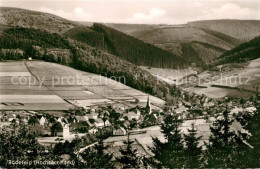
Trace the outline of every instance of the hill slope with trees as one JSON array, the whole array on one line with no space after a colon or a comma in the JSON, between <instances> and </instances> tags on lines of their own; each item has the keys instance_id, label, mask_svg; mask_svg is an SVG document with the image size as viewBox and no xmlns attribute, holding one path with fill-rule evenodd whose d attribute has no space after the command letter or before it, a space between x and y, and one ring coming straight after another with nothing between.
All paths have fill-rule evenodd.
<instances>
[{"instance_id":1,"label":"hill slope with trees","mask_svg":"<svg viewBox=\"0 0 260 169\"><path fill-rule=\"evenodd\" d=\"M40 12L27 10L18 8L0 7L0 27L3 26L16 26L28 28L35 28L45 30L52 33L62 33L78 25L78 23L64 19L64 18L56 16L51 14Z\"/></svg>"},{"instance_id":2,"label":"hill slope with trees","mask_svg":"<svg viewBox=\"0 0 260 169\"><path fill-rule=\"evenodd\" d=\"M92 27L88 28L81 27L77 27L73 28L65 33L64 35L68 37L79 41L108 52L119 57L137 65L142 66L147 66L161 68L174 68L174 69L186 67L189 63L183 59L167 51L144 42L130 36L101 24L94 23Z\"/></svg>"},{"instance_id":3,"label":"hill slope with trees","mask_svg":"<svg viewBox=\"0 0 260 169\"><path fill-rule=\"evenodd\" d=\"M95 24L91 27L85 25L81 23L76 22L67 20L63 18L50 14L34 11L27 10L16 8L1 7L0 10L1 15L0 24L0 32L10 26L17 27L29 28L33 28L37 29L44 30L51 33L56 33L87 44L91 46L107 52L111 54L115 55L132 63L137 65L144 66L148 66L162 68L174 68L174 69L187 67L190 63L179 57L167 51L152 45L144 42L118 31L101 24Z\"/></svg>"},{"instance_id":4,"label":"hill slope with trees","mask_svg":"<svg viewBox=\"0 0 260 169\"><path fill-rule=\"evenodd\" d=\"M260 21L254 20L211 20L207 21L200 21L190 22L186 24L180 25L149 25L134 25L124 24L126 25L118 24L107 24L108 26L128 34L132 36L145 42L149 43L166 50L186 60L199 66L209 64L215 59L222 55L225 52L233 48L242 43L250 40L255 37L260 35Z\"/></svg>"},{"instance_id":5,"label":"hill slope with trees","mask_svg":"<svg viewBox=\"0 0 260 169\"><path fill-rule=\"evenodd\" d=\"M243 62L256 59L260 57L260 36L259 36L248 42L242 44L236 47L231 50L226 52L218 58L216 62L218 65L221 64Z\"/></svg>"},{"instance_id":6,"label":"hill slope with trees","mask_svg":"<svg viewBox=\"0 0 260 169\"><path fill-rule=\"evenodd\" d=\"M175 87L157 81L155 77L135 65L116 56L90 46L84 43L69 39L55 33L50 33L46 31L32 28L11 27L4 30L0 36L0 60L17 59L26 59L29 57L62 64L70 66L77 69L94 73L109 77L125 77L126 86L127 85L149 94L157 96L163 99L172 99L176 96L180 96L180 90ZM135 75L139 76L138 81L135 76Z\"/></svg>"}]
</instances>

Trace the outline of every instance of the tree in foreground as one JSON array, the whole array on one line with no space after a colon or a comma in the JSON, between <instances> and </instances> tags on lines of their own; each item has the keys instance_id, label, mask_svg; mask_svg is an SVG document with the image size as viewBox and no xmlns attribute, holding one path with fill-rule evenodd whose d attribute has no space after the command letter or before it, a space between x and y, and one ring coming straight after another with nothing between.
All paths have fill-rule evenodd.
<instances>
[{"instance_id":1,"label":"tree in foreground","mask_svg":"<svg viewBox=\"0 0 260 169\"><path fill-rule=\"evenodd\" d=\"M35 164L33 163L29 166L25 166L24 164L10 163L10 161L16 162L17 160L22 161L35 161L37 160L42 161L55 160L55 159L60 161L59 157L51 153L50 154L51 148L47 148L39 144L36 138L36 137L35 133L30 130L29 127L22 124L18 125L14 123L10 126L5 126L7 127L0 128L0 167L16 167L14 168L21 167L21 168L28 167L43 167L39 165L41 164ZM64 167L66 166L62 166L60 167Z\"/></svg>"},{"instance_id":2,"label":"tree in foreground","mask_svg":"<svg viewBox=\"0 0 260 169\"><path fill-rule=\"evenodd\" d=\"M134 142L135 141L131 141L129 135L128 133L127 140L123 141L123 142L126 146L126 148L120 148L121 157L120 157L116 160L121 163L124 169L125 168L140 168L141 163L140 159L137 155L137 151L135 148L134 150L132 146Z\"/></svg>"},{"instance_id":3,"label":"tree in foreground","mask_svg":"<svg viewBox=\"0 0 260 169\"><path fill-rule=\"evenodd\" d=\"M179 129L179 125L181 124L181 120L179 120L177 116L169 115L167 115L161 127L165 139L164 143L157 138L153 138L153 147L149 147L154 155L153 160L150 161L155 161L151 164L153 167L160 168L164 167L169 168L180 168L184 166L185 162L185 155L184 150L183 141L180 130Z\"/></svg>"},{"instance_id":4,"label":"tree in foreground","mask_svg":"<svg viewBox=\"0 0 260 169\"><path fill-rule=\"evenodd\" d=\"M248 167L259 168L260 166L260 105L256 104L256 107L257 109L251 122L250 121L251 126L250 129L247 129L251 132L252 136L250 140L249 141L249 145L250 143L253 147L253 162L251 163L254 163L250 166Z\"/></svg>"},{"instance_id":5,"label":"tree in foreground","mask_svg":"<svg viewBox=\"0 0 260 169\"><path fill-rule=\"evenodd\" d=\"M106 152L107 148L104 144L102 140L101 140L97 143L99 144L94 145L94 146L87 149L82 153L79 155L83 158L79 161L81 161L81 163L80 167L91 168L114 168L114 165L112 161L113 155Z\"/></svg>"},{"instance_id":6,"label":"tree in foreground","mask_svg":"<svg viewBox=\"0 0 260 169\"><path fill-rule=\"evenodd\" d=\"M184 149L185 155L185 167L188 168L198 168L202 167L202 148L203 147L199 146L199 140L200 140L202 136L197 136L197 131L194 126L194 124L192 124L192 128L190 129L188 129L188 133L186 136L186 134L184 135L185 145L185 151Z\"/></svg>"},{"instance_id":7,"label":"tree in foreground","mask_svg":"<svg viewBox=\"0 0 260 169\"><path fill-rule=\"evenodd\" d=\"M248 142L252 147L249 149L247 149L247 152L245 157L242 158L245 159L245 167L248 168L259 168L260 166L260 125L260 105L256 104L255 105L255 106L257 109L253 114L247 112L242 114L242 119L245 119L244 116L246 116L245 128L246 129L250 132L251 136L248 141ZM256 103L258 102L254 102ZM251 114L251 116L249 115Z\"/></svg>"},{"instance_id":8,"label":"tree in foreground","mask_svg":"<svg viewBox=\"0 0 260 169\"><path fill-rule=\"evenodd\" d=\"M242 136L242 133L230 129L231 126L234 121L230 115L228 110L226 107L226 109L222 114L218 116L216 120L210 128L211 132L211 135L209 139L209 143L205 145L207 148L205 158L207 158L206 167L213 168L219 167L223 168L234 167L239 167L243 166L245 162L241 159L246 155L246 151L245 150L249 148L244 139L245 137Z\"/></svg>"}]
</instances>

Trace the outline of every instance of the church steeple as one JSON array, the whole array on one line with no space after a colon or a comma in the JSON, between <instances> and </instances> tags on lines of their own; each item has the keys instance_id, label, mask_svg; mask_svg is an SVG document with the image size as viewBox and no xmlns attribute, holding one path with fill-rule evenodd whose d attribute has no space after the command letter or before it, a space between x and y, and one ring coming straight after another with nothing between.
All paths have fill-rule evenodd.
<instances>
[{"instance_id":1,"label":"church steeple","mask_svg":"<svg viewBox=\"0 0 260 169\"><path fill-rule=\"evenodd\" d=\"M151 113L151 109L150 102L149 95L148 95L146 107L146 113L150 114Z\"/></svg>"}]
</instances>

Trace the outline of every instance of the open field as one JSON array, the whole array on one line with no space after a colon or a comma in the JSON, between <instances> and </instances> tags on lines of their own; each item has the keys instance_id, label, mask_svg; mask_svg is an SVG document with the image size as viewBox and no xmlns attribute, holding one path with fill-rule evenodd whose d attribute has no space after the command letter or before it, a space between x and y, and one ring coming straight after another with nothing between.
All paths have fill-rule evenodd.
<instances>
[{"instance_id":1,"label":"open field","mask_svg":"<svg viewBox=\"0 0 260 169\"><path fill-rule=\"evenodd\" d=\"M155 76L160 80L164 81L170 84L176 84L183 88L183 89L187 91L196 93L200 95L204 94L212 98L219 98L228 96L235 97L250 97L256 90L256 86L260 87L260 59L257 59L241 64L241 66L237 68L233 67L229 67L229 69L221 71L222 72L205 71L199 74L195 71L190 69L180 70L165 69L153 68L148 69L147 67L140 67L146 70ZM193 84L187 80L190 75L195 75L197 81ZM213 86L211 85L215 85L224 86L222 87ZM232 88L226 88L230 86ZM240 89L238 90L234 88ZM198 85L198 87L195 86Z\"/></svg>"},{"instance_id":2,"label":"open field","mask_svg":"<svg viewBox=\"0 0 260 169\"><path fill-rule=\"evenodd\" d=\"M9 110L68 110L73 105L69 104L60 97L56 95L45 87L41 86L39 82L35 80L34 84L30 84L33 76L31 74L24 63L25 62L20 62L14 61L16 62L1 62L0 73L0 109Z\"/></svg>"},{"instance_id":3,"label":"open field","mask_svg":"<svg viewBox=\"0 0 260 169\"><path fill-rule=\"evenodd\" d=\"M141 106L145 106L148 96L147 94L110 79L94 74L76 70L75 69L57 64L39 61L28 61L26 62L1 62L0 72L2 73L0 79L0 100L1 102L0 109L13 110L11 109L24 110L67 110L72 107L76 106L81 107L87 107L111 104L122 104L129 107L137 98L139 101ZM197 88L191 86L185 89L185 90L199 94L204 94L210 97L215 98L230 96L238 96L249 97L255 89L260 83L260 59L252 60L243 68L237 68L230 71L222 71L222 76L226 77L241 76L240 81L244 84L237 84L227 80L218 78L210 83L202 80L201 86L205 86L207 88ZM159 69L152 68L147 70L154 74L158 73L161 77L166 76L174 76L179 78L196 72L192 70L180 70L182 71L163 69ZM160 109L164 103L164 101L156 97L150 96L151 106L156 109ZM202 72L198 77L202 78L215 76L221 72ZM212 87L212 84L225 84L224 86L238 87L245 90L239 90L224 88ZM20 77L24 80L22 84L17 84ZM33 83L29 80L34 77L38 80ZM14 85L13 77L17 78Z\"/></svg>"},{"instance_id":4,"label":"open field","mask_svg":"<svg viewBox=\"0 0 260 169\"><path fill-rule=\"evenodd\" d=\"M206 72L208 73L202 72L204 73L199 74L199 77L203 79L214 79L212 78L216 79L210 82L202 80L200 85L208 88L198 88L192 87L186 88L187 91L194 92L198 94L204 94L208 96L213 98L217 98L229 96L238 97L250 97L256 90L257 86L260 87L260 59L254 59L256 60L249 61L246 65L241 68L229 68L231 69L227 71L217 72ZM212 87L212 85L217 85L224 86L233 87L233 89L230 88L226 88Z\"/></svg>"},{"instance_id":5,"label":"open field","mask_svg":"<svg viewBox=\"0 0 260 169\"><path fill-rule=\"evenodd\" d=\"M145 105L148 95L140 91L134 89L108 78L94 74L76 70L69 67L47 62L39 61L28 61L24 62L20 61L21 62L1 62L0 77L0 109L11 110L13 109L18 110L67 110L75 106L80 107L88 107L100 105L115 104L121 104L126 106L130 106L130 102L134 102L138 98L141 105ZM160 109L164 103L164 101L156 97L150 96L151 105L153 108Z\"/></svg>"},{"instance_id":6,"label":"open field","mask_svg":"<svg viewBox=\"0 0 260 169\"><path fill-rule=\"evenodd\" d=\"M141 66L141 68L147 71L156 77L158 81L164 81L170 84L179 84L175 82L177 82L183 78L189 75L194 74L197 72L191 69L180 69L182 70L171 69L153 68L148 68L144 66Z\"/></svg>"},{"instance_id":7,"label":"open field","mask_svg":"<svg viewBox=\"0 0 260 169\"><path fill-rule=\"evenodd\" d=\"M13 110L11 109L28 110L67 110L75 106L80 107L85 107L112 104L122 104L127 106L129 103L134 101L138 98L140 100L140 104L145 105L148 95L137 90L131 88L113 80L95 74L79 71L69 67L57 64L39 61L31 61L23 62L1 62L0 76L0 89L1 93L0 98L1 104L0 109ZM155 97L150 96L151 103L154 108L160 108L164 103L164 101ZM18 81L21 79L22 77L22 81Z\"/></svg>"}]
</instances>

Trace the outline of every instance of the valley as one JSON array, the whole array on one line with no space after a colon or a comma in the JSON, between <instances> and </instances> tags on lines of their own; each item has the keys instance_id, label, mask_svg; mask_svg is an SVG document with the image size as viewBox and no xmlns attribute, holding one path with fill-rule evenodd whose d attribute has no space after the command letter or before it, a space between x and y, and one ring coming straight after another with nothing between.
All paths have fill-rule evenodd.
<instances>
[{"instance_id":1,"label":"valley","mask_svg":"<svg viewBox=\"0 0 260 169\"><path fill-rule=\"evenodd\" d=\"M260 59L256 59L248 62L234 65L230 64L222 65L214 70L208 70L199 72L199 70L196 71L191 69L189 70L173 70L154 68L142 68L148 71L158 79L158 81L163 81L172 85L175 84L184 90L190 93L195 93L199 95L205 95L211 98L236 97L243 97L248 98L256 93L260 86L259 80L260 74Z\"/></svg>"},{"instance_id":2,"label":"valley","mask_svg":"<svg viewBox=\"0 0 260 169\"><path fill-rule=\"evenodd\" d=\"M25 167L21 165L8 163L13 160L52 160L61 163L68 161L75 164L54 165L55 167L84 168L198 168L219 166L218 155L225 165L219 168L255 166L259 152L259 124L260 96L259 92L260 82L260 20L209 20L189 22L181 25L153 24L124 24L72 21L47 13L16 8L0 7L0 167ZM228 154L230 162L222 158ZM242 154L246 159L240 164ZM34 164L36 168L42 165ZM212 160L215 164L211 165Z\"/></svg>"}]
</instances>

